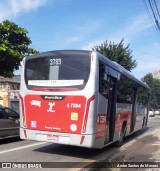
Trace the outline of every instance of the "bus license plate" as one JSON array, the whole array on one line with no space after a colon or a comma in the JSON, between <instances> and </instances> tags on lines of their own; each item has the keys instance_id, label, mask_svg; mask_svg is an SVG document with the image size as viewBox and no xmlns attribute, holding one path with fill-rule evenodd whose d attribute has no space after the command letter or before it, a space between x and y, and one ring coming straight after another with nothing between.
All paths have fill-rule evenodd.
<instances>
[{"instance_id":1,"label":"bus license plate","mask_svg":"<svg viewBox=\"0 0 160 171\"><path fill-rule=\"evenodd\" d=\"M47 135L47 140L58 141L59 141L59 136L51 135Z\"/></svg>"}]
</instances>

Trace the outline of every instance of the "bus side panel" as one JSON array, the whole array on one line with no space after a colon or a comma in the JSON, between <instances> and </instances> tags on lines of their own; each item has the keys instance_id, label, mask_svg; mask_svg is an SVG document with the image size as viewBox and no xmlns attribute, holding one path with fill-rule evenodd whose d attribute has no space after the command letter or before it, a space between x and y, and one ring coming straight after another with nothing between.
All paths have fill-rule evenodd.
<instances>
[{"instance_id":1,"label":"bus side panel","mask_svg":"<svg viewBox=\"0 0 160 171\"><path fill-rule=\"evenodd\" d=\"M127 123L126 127L127 125L127 130L126 135L129 134L131 121L132 105L132 104L121 103L117 103L116 108L116 117L115 132L114 141L117 141L119 138L122 126L125 121Z\"/></svg>"},{"instance_id":2,"label":"bus side panel","mask_svg":"<svg viewBox=\"0 0 160 171\"><path fill-rule=\"evenodd\" d=\"M143 119L147 117L147 107L144 105L136 105L136 115L137 113L136 119L135 130L133 131L137 131L141 129L142 128L143 120Z\"/></svg>"},{"instance_id":3,"label":"bus side panel","mask_svg":"<svg viewBox=\"0 0 160 171\"><path fill-rule=\"evenodd\" d=\"M98 102L97 106L98 106L97 110L96 121L96 130L95 141L95 145L93 145L97 148L101 148L104 147L104 143L107 132L107 113L108 99L99 93L98 94Z\"/></svg>"}]
</instances>

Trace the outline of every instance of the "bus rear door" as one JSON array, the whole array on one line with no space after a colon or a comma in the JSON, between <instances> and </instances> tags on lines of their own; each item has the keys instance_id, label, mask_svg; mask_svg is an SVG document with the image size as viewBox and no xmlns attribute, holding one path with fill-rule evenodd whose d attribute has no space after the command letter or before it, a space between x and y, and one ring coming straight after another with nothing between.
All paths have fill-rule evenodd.
<instances>
[{"instance_id":1,"label":"bus rear door","mask_svg":"<svg viewBox=\"0 0 160 171\"><path fill-rule=\"evenodd\" d=\"M115 130L115 125L116 109L116 87L117 79L110 75L108 75L107 79L108 87L107 85L108 91L108 98L107 115L107 124L106 131L105 144L113 141L114 134Z\"/></svg>"}]
</instances>

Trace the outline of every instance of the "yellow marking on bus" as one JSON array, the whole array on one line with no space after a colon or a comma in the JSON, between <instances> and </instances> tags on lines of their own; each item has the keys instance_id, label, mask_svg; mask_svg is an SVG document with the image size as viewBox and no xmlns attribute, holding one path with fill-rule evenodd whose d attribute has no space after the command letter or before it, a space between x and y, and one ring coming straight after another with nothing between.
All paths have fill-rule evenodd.
<instances>
[{"instance_id":1,"label":"yellow marking on bus","mask_svg":"<svg viewBox=\"0 0 160 171\"><path fill-rule=\"evenodd\" d=\"M84 128L86 128L86 119L84 122Z\"/></svg>"},{"instance_id":2,"label":"yellow marking on bus","mask_svg":"<svg viewBox=\"0 0 160 171\"><path fill-rule=\"evenodd\" d=\"M71 120L73 120L77 121L78 119L78 113L72 112L71 115Z\"/></svg>"}]
</instances>

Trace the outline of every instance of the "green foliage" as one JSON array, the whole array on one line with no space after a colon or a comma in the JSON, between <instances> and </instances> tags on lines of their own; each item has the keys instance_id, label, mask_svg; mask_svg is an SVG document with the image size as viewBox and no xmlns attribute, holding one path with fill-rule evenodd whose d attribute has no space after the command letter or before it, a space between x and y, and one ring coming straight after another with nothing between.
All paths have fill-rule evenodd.
<instances>
[{"instance_id":1,"label":"green foliage","mask_svg":"<svg viewBox=\"0 0 160 171\"><path fill-rule=\"evenodd\" d=\"M146 83L151 89L151 93L150 104L150 108L156 109L160 108L160 80L152 77L154 76L150 73L146 75L142 78L142 81Z\"/></svg>"},{"instance_id":2,"label":"green foliage","mask_svg":"<svg viewBox=\"0 0 160 171\"><path fill-rule=\"evenodd\" d=\"M29 55L31 54L38 53L38 51L32 48L28 48L31 43L31 41L29 37L27 37L27 35L28 31L25 29L20 27L14 23L7 20L6 20L1 23L0 24L0 76L8 77L12 77L15 70L19 69L20 63L20 62L24 57Z\"/></svg>"},{"instance_id":3,"label":"green foliage","mask_svg":"<svg viewBox=\"0 0 160 171\"><path fill-rule=\"evenodd\" d=\"M130 71L136 67L137 65L136 61L132 59L132 54L131 56L132 51L129 49L129 45L128 44L125 48L124 43L124 39L123 39L119 42L121 43L116 44L111 42L108 43L107 41L98 46L94 46L94 49L103 55L107 57L111 60L115 61L121 65L125 68Z\"/></svg>"}]
</instances>

